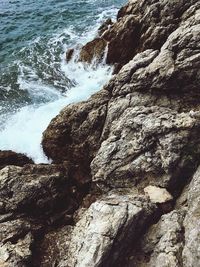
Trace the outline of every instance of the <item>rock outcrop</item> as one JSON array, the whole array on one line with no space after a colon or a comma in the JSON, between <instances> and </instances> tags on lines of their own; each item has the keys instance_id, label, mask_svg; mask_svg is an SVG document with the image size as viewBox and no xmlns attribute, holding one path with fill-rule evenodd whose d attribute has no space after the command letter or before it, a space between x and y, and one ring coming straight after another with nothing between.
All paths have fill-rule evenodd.
<instances>
[{"instance_id":1,"label":"rock outcrop","mask_svg":"<svg viewBox=\"0 0 200 267\"><path fill-rule=\"evenodd\" d=\"M88 165L93 157L91 165L92 181L109 188L141 184L146 185L150 182L158 186L172 188L180 179L184 180L198 162L200 149L198 135L200 124L198 107L199 85L199 24L198 7L190 5L182 15L180 25L175 31L171 33L163 44L160 50L146 50L138 54L127 64L120 71L101 92L92 97L88 102L67 107L53 120L44 134L43 147L47 155L55 161L60 160L72 158L74 162L80 163L80 158L74 155L74 145L81 143L82 148L86 143L84 158L85 162L84 167L90 168L86 163L85 154L89 158ZM93 100L98 109L92 107ZM92 108L88 113L88 104ZM134 4L141 5L136 0ZM69 154L71 143L73 147ZM78 155L82 154L80 147ZM81 123L76 123L78 118ZM78 140L75 139L78 134Z\"/></svg>"},{"instance_id":2,"label":"rock outcrop","mask_svg":"<svg viewBox=\"0 0 200 267\"><path fill-rule=\"evenodd\" d=\"M188 16L187 11L191 15L199 6L198 0L192 0L188 1L184 0L178 1L173 0L169 4L168 0L163 1L145 0L139 1L130 1L126 6L122 7L118 13L117 22L113 23L110 21L105 22L98 33L98 37L97 38L98 42L107 43L107 53L106 62L109 64L117 64L116 70L118 71L123 65L127 63L138 53L140 53L148 49L152 49L157 50L161 48L171 33L175 31ZM84 62L91 62L92 58L98 57L102 54L102 50L96 49L96 40L90 42L81 49L81 54L88 54L88 48L90 48L89 57L79 57Z\"/></svg>"},{"instance_id":3,"label":"rock outcrop","mask_svg":"<svg viewBox=\"0 0 200 267\"><path fill-rule=\"evenodd\" d=\"M8 166L0 171L0 262L1 266L38 266L38 260L39 256L34 254L38 249L37 243L52 227L56 227L67 224L71 224L73 220L72 215L74 211L79 206L81 195L77 192L76 187L70 177L68 165L63 165L27 165L23 167L12 166Z\"/></svg>"},{"instance_id":4,"label":"rock outcrop","mask_svg":"<svg viewBox=\"0 0 200 267\"><path fill-rule=\"evenodd\" d=\"M68 160L77 163L77 170L83 174L82 166L87 170L86 180L91 182L93 190L102 194L89 208L80 207L75 224L66 232L67 240L65 253L57 266L123 266L127 267L160 266L198 266L200 262L198 252L199 233L198 228L198 202L192 203L199 178L199 171L192 177L200 162L200 141L199 137L200 125L200 46L200 6L198 1L148 1L131 1L119 11L117 22L102 30L99 37L107 41L107 63L118 63L118 72L101 91L86 102L66 107L50 124L44 134L43 147L48 157L52 158L54 162ZM191 178L192 182L183 190ZM192 216L192 225L188 222ZM79 155L84 155L81 161Z\"/></svg>"},{"instance_id":5,"label":"rock outcrop","mask_svg":"<svg viewBox=\"0 0 200 267\"><path fill-rule=\"evenodd\" d=\"M53 165L26 165L22 167L8 166L0 171L0 265L10 267L16 266L51 267L111 267L195 267L200 265L199 243L200 239L199 223L200 191L200 98L200 6L199 0L163 0L132 0L118 12L117 22L107 21L99 30L98 37L84 46L80 52L80 57L83 61L92 62L95 57L101 58L107 46L107 63L116 65L115 74L107 85L87 101L65 107L57 117L53 119L43 135L42 145L47 156L52 159Z\"/></svg>"},{"instance_id":6,"label":"rock outcrop","mask_svg":"<svg viewBox=\"0 0 200 267\"><path fill-rule=\"evenodd\" d=\"M60 267L69 266L85 267L100 266L115 266L119 258L123 256L132 241L137 239L149 222L156 210L156 207L143 196L134 194L134 190L129 192L110 192L108 196L104 197L92 204L88 210L84 213L82 217L77 223L71 234L71 238L69 244L68 253L66 256L66 260L59 265Z\"/></svg>"},{"instance_id":7,"label":"rock outcrop","mask_svg":"<svg viewBox=\"0 0 200 267\"><path fill-rule=\"evenodd\" d=\"M184 237L183 258L183 262L184 266L188 266L190 267L194 266L198 266L200 262L200 252L199 248L200 234L199 228L200 220L199 208L200 202L200 169L199 167L193 178L189 186L187 194L187 205L188 203L187 212L183 223L184 231Z\"/></svg>"},{"instance_id":8,"label":"rock outcrop","mask_svg":"<svg viewBox=\"0 0 200 267\"><path fill-rule=\"evenodd\" d=\"M79 185L84 185L91 181L91 177L90 164L97 150L99 149L101 141L101 136L107 113L107 106L109 98L109 92L105 90L98 93L88 100L89 101L71 105L62 110L61 115L55 117L44 133L43 144L43 149L48 157L52 158L54 163L59 163L64 160L68 160L72 166L72 175Z\"/></svg>"},{"instance_id":9,"label":"rock outcrop","mask_svg":"<svg viewBox=\"0 0 200 267\"><path fill-rule=\"evenodd\" d=\"M4 168L6 166L10 165L19 166L23 166L27 164L33 164L33 161L31 159L24 155L19 153L16 153L12 151L0 151L0 169Z\"/></svg>"},{"instance_id":10,"label":"rock outcrop","mask_svg":"<svg viewBox=\"0 0 200 267\"><path fill-rule=\"evenodd\" d=\"M88 43L84 46L82 48L80 52L79 60L83 62L92 63L92 60L97 60L95 61L100 62L103 58L106 47L107 44L105 40L101 38L97 38L92 41Z\"/></svg>"}]
</instances>

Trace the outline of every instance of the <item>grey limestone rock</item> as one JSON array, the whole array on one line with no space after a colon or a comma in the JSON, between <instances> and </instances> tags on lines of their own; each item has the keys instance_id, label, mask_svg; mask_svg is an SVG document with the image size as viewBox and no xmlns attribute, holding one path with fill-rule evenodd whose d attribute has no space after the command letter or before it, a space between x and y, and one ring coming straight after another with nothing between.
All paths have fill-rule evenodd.
<instances>
[{"instance_id":1,"label":"grey limestone rock","mask_svg":"<svg viewBox=\"0 0 200 267\"><path fill-rule=\"evenodd\" d=\"M156 211L156 207L153 203L149 202L147 198L141 195L134 194L134 191L129 190L124 192L110 192L108 195L104 196L92 204L89 209L84 212L81 218L77 223L72 231L69 246L64 263L60 264L59 267L69 266L74 267L115 266L116 263L126 250L131 242L136 242L139 235L148 224L151 218Z\"/></svg>"},{"instance_id":2,"label":"grey limestone rock","mask_svg":"<svg viewBox=\"0 0 200 267\"><path fill-rule=\"evenodd\" d=\"M200 169L199 167L193 178L189 186L188 191L188 210L184 221L185 235L185 244L183 252L183 262L184 266L192 267L197 266L200 264L200 227L200 212L199 214L200 206Z\"/></svg>"}]
</instances>

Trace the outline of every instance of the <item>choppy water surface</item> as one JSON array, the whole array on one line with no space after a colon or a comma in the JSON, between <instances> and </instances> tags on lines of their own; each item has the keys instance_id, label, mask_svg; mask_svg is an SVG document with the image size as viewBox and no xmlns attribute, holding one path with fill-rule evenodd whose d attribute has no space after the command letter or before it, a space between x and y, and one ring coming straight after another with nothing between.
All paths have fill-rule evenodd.
<instances>
[{"instance_id":1,"label":"choppy water surface","mask_svg":"<svg viewBox=\"0 0 200 267\"><path fill-rule=\"evenodd\" d=\"M48 125L51 119L65 106L70 103L79 101L88 98L91 94L100 89L103 84L111 78L111 69L103 63L96 68L91 67L85 68L81 63L77 64L73 62L67 65L64 59L67 48L73 47L79 44L83 44L94 37L100 24L108 17L115 18L118 8L127 1L121 0L87 0L83 1L59 0L0 0L0 149L10 149L15 151L24 153L31 157L37 162L46 162L40 146L42 133Z\"/></svg>"}]
</instances>

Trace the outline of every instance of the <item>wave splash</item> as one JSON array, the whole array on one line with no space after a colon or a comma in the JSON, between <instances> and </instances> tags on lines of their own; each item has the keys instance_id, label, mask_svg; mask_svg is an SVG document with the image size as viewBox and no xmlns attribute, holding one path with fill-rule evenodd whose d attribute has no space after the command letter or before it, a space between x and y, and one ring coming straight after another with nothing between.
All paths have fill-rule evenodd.
<instances>
[{"instance_id":1,"label":"wave splash","mask_svg":"<svg viewBox=\"0 0 200 267\"><path fill-rule=\"evenodd\" d=\"M101 23L104 20L108 17L115 17L117 10L113 9L108 12L104 11L100 14L95 26L88 31L80 35L75 32L71 26L60 34L53 36L50 41L53 47L58 43L62 43L62 51L58 68L59 70L59 78L54 80L53 86L45 84L45 77L38 77L33 68L28 67L20 62L17 62L20 70L18 77L18 83L20 87L27 91L31 99L32 103L24 106L19 109L13 114L7 114L6 119L2 126L2 130L0 132L0 150L12 150L16 152L23 153L32 158L37 163L48 163L49 161L44 154L41 146L42 134L47 127L53 117L57 115L62 108L71 103L75 103L86 99L92 94L99 90L111 77L112 69L110 66L106 65L104 61L97 65L95 63L89 66L76 61L76 58L67 64L65 58L65 51L69 48L77 44L83 44L94 38ZM66 45L64 41L66 35L70 37L70 42ZM36 46L40 43L40 38L34 41ZM48 74L45 71L44 75L47 79ZM53 50L51 55L53 58Z\"/></svg>"}]
</instances>

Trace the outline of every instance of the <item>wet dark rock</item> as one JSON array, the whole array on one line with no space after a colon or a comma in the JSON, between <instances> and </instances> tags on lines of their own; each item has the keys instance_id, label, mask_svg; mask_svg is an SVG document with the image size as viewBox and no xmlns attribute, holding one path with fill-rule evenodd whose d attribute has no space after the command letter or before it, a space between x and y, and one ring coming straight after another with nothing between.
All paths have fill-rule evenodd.
<instances>
[{"instance_id":1,"label":"wet dark rock","mask_svg":"<svg viewBox=\"0 0 200 267\"><path fill-rule=\"evenodd\" d=\"M111 25L113 25L113 23L111 19L109 18L99 27L98 32L99 36L101 36L106 30L110 29Z\"/></svg>"},{"instance_id":2,"label":"wet dark rock","mask_svg":"<svg viewBox=\"0 0 200 267\"><path fill-rule=\"evenodd\" d=\"M98 93L88 101L77 104L70 105L63 109L60 115L53 119L49 126L43 135L43 148L47 156L52 159L56 163L62 162L64 159L69 160L72 166L71 175L78 185L83 185L89 183L91 180L90 163L99 147L101 140L101 135L106 116L107 104L109 99L109 95L107 91L103 91Z\"/></svg>"},{"instance_id":3,"label":"wet dark rock","mask_svg":"<svg viewBox=\"0 0 200 267\"><path fill-rule=\"evenodd\" d=\"M105 50L107 43L104 39L101 38L97 38L92 41L88 43L84 46L81 48L79 60L83 62L90 63L94 60L97 62L98 62L102 61L105 51Z\"/></svg>"},{"instance_id":4,"label":"wet dark rock","mask_svg":"<svg viewBox=\"0 0 200 267\"><path fill-rule=\"evenodd\" d=\"M103 33L102 38L106 39L108 42L108 49L107 56L106 60L108 64L112 64L117 63L121 65L121 66L128 62L133 56L138 45L139 36L140 32L140 26L139 22L134 18L136 17L129 15L131 16L127 16L122 19L109 30Z\"/></svg>"},{"instance_id":5,"label":"wet dark rock","mask_svg":"<svg viewBox=\"0 0 200 267\"><path fill-rule=\"evenodd\" d=\"M102 28L99 32L99 38L108 42L107 56L106 60L108 64L118 64L118 70L125 64L129 62L137 53L145 51L147 49L160 49L167 39L170 34L178 28L185 19L185 15L187 11L192 12L198 7L198 0L186 1L188 0L174 1L169 2L168 0L163 1L145 0L140 1L131 1L125 6L121 8L118 14L117 22L109 25L106 30L105 23L103 23ZM93 43L94 41L87 43L89 44L83 47L87 47L87 53L93 55ZM194 6L194 9L190 8Z\"/></svg>"},{"instance_id":6,"label":"wet dark rock","mask_svg":"<svg viewBox=\"0 0 200 267\"><path fill-rule=\"evenodd\" d=\"M192 12L191 6L199 5L197 0L189 1L185 0L168 2L168 0L163 1L145 0L141 1L131 1L119 11L117 22L108 31L104 33L102 37L109 41L108 47L107 62L110 63L118 63L123 65L133 58L134 55L147 49L160 49L167 39L170 34L178 28L181 22L185 20L184 13L188 10Z\"/></svg>"},{"instance_id":7,"label":"wet dark rock","mask_svg":"<svg viewBox=\"0 0 200 267\"><path fill-rule=\"evenodd\" d=\"M72 48L68 50L67 49L66 56L66 61L69 62L72 58L74 53L74 49Z\"/></svg>"},{"instance_id":8,"label":"wet dark rock","mask_svg":"<svg viewBox=\"0 0 200 267\"><path fill-rule=\"evenodd\" d=\"M24 154L16 153L12 151L0 151L0 169L4 168L5 166L12 165L19 166L23 166L27 164L33 164L33 160L32 160L25 155Z\"/></svg>"}]
</instances>

